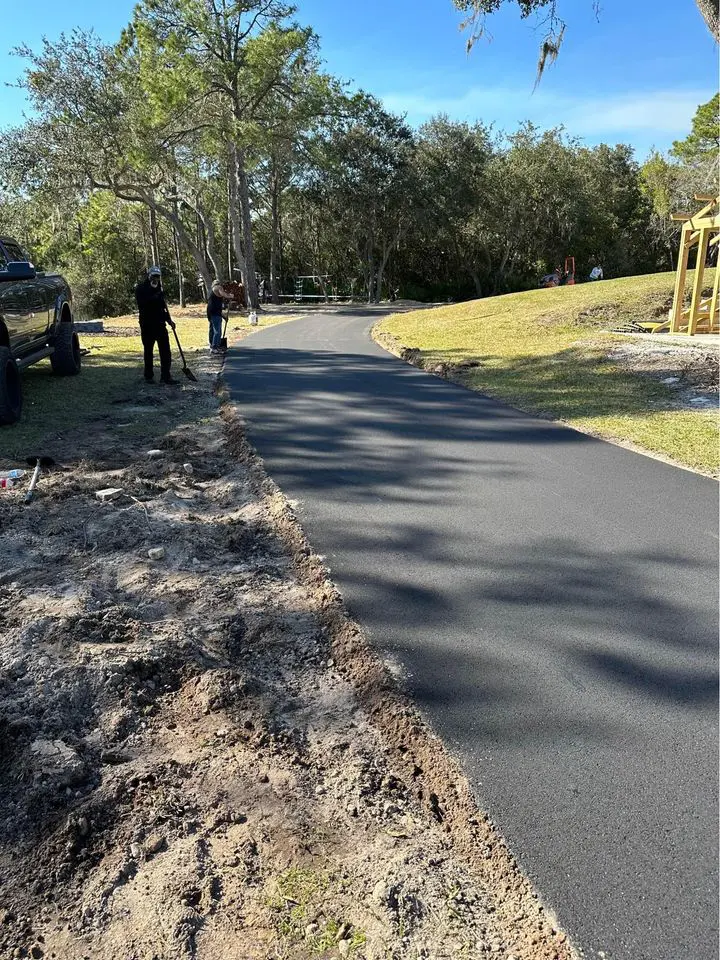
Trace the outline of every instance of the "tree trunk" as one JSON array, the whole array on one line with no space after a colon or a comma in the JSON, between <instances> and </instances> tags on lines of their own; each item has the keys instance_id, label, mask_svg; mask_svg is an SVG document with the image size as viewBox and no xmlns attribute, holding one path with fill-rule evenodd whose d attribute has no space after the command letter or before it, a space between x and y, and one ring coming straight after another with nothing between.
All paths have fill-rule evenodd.
<instances>
[{"instance_id":1,"label":"tree trunk","mask_svg":"<svg viewBox=\"0 0 720 960\"><path fill-rule=\"evenodd\" d=\"M382 287L384 276L385 267L387 262L387 257L383 254L383 258L377 270L376 278L374 302L379 302L382 298Z\"/></svg>"},{"instance_id":2,"label":"tree trunk","mask_svg":"<svg viewBox=\"0 0 720 960\"><path fill-rule=\"evenodd\" d=\"M385 270L393 247L398 246L402 235L403 229L401 224L391 242L388 244L384 238L383 243L383 255L382 260L377 272L376 293L375 302L379 302L382 296L382 286Z\"/></svg>"},{"instance_id":3,"label":"tree trunk","mask_svg":"<svg viewBox=\"0 0 720 960\"><path fill-rule=\"evenodd\" d=\"M150 210L150 232L151 254L152 264L160 266L160 261L159 242L158 238L157 219L155 210L151 205Z\"/></svg>"},{"instance_id":4,"label":"tree trunk","mask_svg":"<svg viewBox=\"0 0 720 960\"><path fill-rule=\"evenodd\" d=\"M472 266L468 271L473 281L475 287L475 291L478 298L482 298L482 288L477 270Z\"/></svg>"},{"instance_id":5,"label":"tree trunk","mask_svg":"<svg viewBox=\"0 0 720 960\"><path fill-rule=\"evenodd\" d=\"M696 0L697 5L700 12L703 17L710 32L716 42L720 42L720 13L718 0Z\"/></svg>"},{"instance_id":6,"label":"tree trunk","mask_svg":"<svg viewBox=\"0 0 720 960\"><path fill-rule=\"evenodd\" d=\"M175 257L178 286L179 305L182 309L185 305L184 294L184 281L182 273L182 267L180 245L176 229L173 226L173 236Z\"/></svg>"},{"instance_id":7,"label":"tree trunk","mask_svg":"<svg viewBox=\"0 0 720 960\"><path fill-rule=\"evenodd\" d=\"M375 268L374 253L372 247L371 247L368 253L367 268L367 277L368 303L372 303L375 302Z\"/></svg>"},{"instance_id":8,"label":"tree trunk","mask_svg":"<svg viewBox=\"0 0 720 960\"><path fill-rule=\"evenodd\" d=\"M192 256L195 262L207 295L211 286L212 278L202 247L192 240L179 215L169 208L156 203L150 200L146 200L149 206L153 204L155 211L170 223L176 231L179 241Z\"/></svg>"},{"instance_id":9,"label":"tree trunk","mask_svg":"<svg viewBox=\"0 0 720 960\"><path fill-rule=\"evenodd\" d=\"M242 228L238 196L237 157L235 148L231 145L229 149L228 174L229 211L231 224L232 240L236 263L241 274L241 278L246 290L247 268L242 236Z\"/></svg>"},{"instance_id":10,"label":"tree trunk","mask_svg":"<svg viewBox=\"0 0 720 960\"><path fill-rule=\"evenodd\" d=\"M280 304L280 299L278 268L278 262L280 250L280 230L279 177L276 162L273 162L273 168L271 194L271 236L270 259L270 283L271 299L274 304Z\"/></svg>"},{"instance_id":11,"label":"tree trunk","mask_svg":"<svg viewBox=\"0 0 720 960\"><path fill-rule=\"evenodd\" d=\"M237 198L240 214L242 229L242 237L245 255L245 288L248 307L252 309L257 309L259 305L257 284L255 272L255 263L249 188L244 163L244 151L236 144L233 148L234 152L237 187Z\"/></svg>"},{"instance_id":12,"label":"tree trunk","mask_svg":"<svg viewBox=\"0 0 720 960\"><path fill-rule=\"evenodd\" d=\"M197 214L204 228L205 250L208 259L212 268L215 278L219 280L221 272L219 268L219 261L216 252L216 243L214 226L211 218L207 216L201 206L198 203L196 206Z\"/></svg>"},{"instance_id":13,"label":"tree trunk","mask_svg":"<svg viewBox=\"0 0 720 960\"><path fill-rule=\"evenodd\" d=\"M150 264L148 256L148 238L144 207L141 206L138 211L139 215L139 220L143 245L143 252L144 266L146 273Z\"/></svg>"}]
</instances>

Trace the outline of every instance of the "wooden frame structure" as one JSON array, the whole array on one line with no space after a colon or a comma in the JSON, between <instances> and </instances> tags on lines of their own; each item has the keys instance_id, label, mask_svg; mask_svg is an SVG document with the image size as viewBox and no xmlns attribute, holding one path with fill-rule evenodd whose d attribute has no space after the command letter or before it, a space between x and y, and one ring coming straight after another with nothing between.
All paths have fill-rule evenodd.
<instances>
[{"instance_id":1,"label":"wooden frame structure","mask_svg":"<svg viewBox=\"0 0 720 960\"><path fill-rule=\"evenodd\" d=\"M720 244L720 196L695 195L695 200L705 204L697 214L673 214L671 219L683 222L673 301L668 323L660 326L673 334L720 333L720 265L717 266L711 296L703 298L703 281L706 262L709 249ZM690 306L685 308L685 291L690 251L697 247L697 257Z\"/></svg>"}]
</instances>

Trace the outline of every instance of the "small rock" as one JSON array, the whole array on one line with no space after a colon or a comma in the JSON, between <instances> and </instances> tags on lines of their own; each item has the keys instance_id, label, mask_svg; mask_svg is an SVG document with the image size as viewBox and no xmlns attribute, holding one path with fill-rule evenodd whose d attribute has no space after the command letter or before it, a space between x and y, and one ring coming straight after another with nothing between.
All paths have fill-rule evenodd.
<instances>
[{"instance_id":1,"label":"small rock","mask_svg":"<svg viewBox=\"0 0 720 960\"><path fill-rule=\"evenodd\" d=\"M154 449L147 451L147 456L152 459L158 458L163 456L163 451L160 449Z\"/></svg>"},{"instance_id":2,"label":"small rock","mask_svg":"<svg viewBox=\"0 0 720 960\"><path fill-rule=\"evenodd\" d=\"M673 376L665 378L660 381L664 384L672 384L680 382L678 377L671 377Z\"/></svg>"},{"instance_id":3,"label":"small rock","mask_svg":"<svg viewBox=\"0 0 720 960\"><path fill-rule=\"evenodd\" d=\"M87 836L89 832L89 826L87 818L84 816L80 816L77 823L78 833L83 837Z\"/></svg>"},{"instance_id":4,"label":"small rock","mask_svg":"<svg viewBox=\"0 0 720 960\"><path fill-rule=\"evenodd\" d=\"M191 475L193 474L194 470L193 464L189 462L187 462L183 464L183 469L186 474Z\"/></svg>"},{"instance_id":5,"label":"small rock","mask_svg":"<svg viewBox=\"0 0 720 960\"><path fill-rule=\"evenodd\" d=\"M306 926L304 931L306 939L310 939L312 937L318 932L319 928L318 923L311 923Z\"/></svg>"},{"instance_id":6,"label":"small rock","mask_svg":"<svg viewBox=\"0 0 720 960\"><path fill-rule=\"evenodd\" d=\"M344 939L339 941L337 945L340 956L347 956L349 953L351 945L350 941Z\"/></svg>"},{"instance_id":7,"label":"small rock","mask_svg":"<svg viewBox=\"0 0 720 960\"><path fill-rule=\"evenodd\" d=\"M165 556L165 551L164 547L157 547L148 549L148 555L149 559L154 560L162 560Z\"/></svg>"},{"instance_id":8,"label":"small rock","mask_svg":"<svg viewBox=\"0 0 720 960\"><path fill-rule=\"evenodd\" d=\"M102 502L108 502L114 500L123 493L122 488L106 488L96 491L96 498Z\"/></svg>"},{"instance_id":9,"label":"small rock","mask_svg":"<svg viewBox=\"0 0 720 960\"><path fill-rule=\"evenodd\" d=\"M326 793L326 791L325 787L321 785L317 785L315 788L315 793L318 795L322 795Z\"/></svg>"},{"instance_id":10,"label":"small rock","mask_svg":"<svg viewBox=\"0 0 720 960\"><path fill-rule=\"evenodd\" d=\"M378 903L384 903L387 898L387 886L384 880L378 881L373 889L372 896L373 900Z\"/></svg>"},{"instance_id":11,"label":"small rock","mask_svg":"<svg viewBox=\"0 0 720 960\"><path fill-rule=\"evenodd\" d=\"M142 847L136 843L132 843L130 846L130 852L133 859L137 860L141 858L142 854Z\"/></svg>"},{"instance_id":12,"label":"small rock","mask_svg":"<svg viewBox=\"0 0 720 960\"><path fill-rule=\"evenodd\" d=\"M162 851L166 848L166 841L164 837L158 834L152 834L147 840L145 844L145 850L148 857L154 856Z\"/></svg>"},{"instance_id":13,"label":"small rock","mask_svg":"<svg viewBox=\"0 0 720 960\"><path fill-rule=\"evenodd\" d=\"M329 659L327 662L327 667L330 668L334 667L335 663L334 659Z\"/></svg>"}]
</instances>

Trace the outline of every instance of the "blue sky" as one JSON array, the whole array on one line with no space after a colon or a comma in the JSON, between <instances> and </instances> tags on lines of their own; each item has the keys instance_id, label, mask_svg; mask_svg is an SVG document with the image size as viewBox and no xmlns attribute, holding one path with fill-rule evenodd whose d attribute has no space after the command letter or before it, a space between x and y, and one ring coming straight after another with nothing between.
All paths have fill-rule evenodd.
<instances>
[{"instance_id":1,"label":"blue sky","mask_svg":"<svg viewBox=\"0 0 720 960\"><path fill-rule=\"evenodd\" d=\"M718 53L692 0L602 0L598 18L594 14L592 0L559 0L560 11L569 26L560 58L532 94L537 51L542 34L535 20L521 21L515 3L490 19L491 41L481 40L468 57L458 27L460 18L449 0L297 0L299 21L311 24L319 35L327 69L381 97L389 108L407 115L409 121L417 125L439 111L463 120L480 120L509 131L528 118L542 127L561 125L590 144L630 142L642 159L653 146L663 150L687 133L696 105L709 99L718 88ZM132 13L132 0L112 0L103 4L93 0L34 0L15 7L12 19L4 18L0 48L0 127L20 120L24 106L23 93L3 86L17 78L22 62L8 53L19 43L38 45L43 34L52 39L76 25L95 28L102 37L114 40Z\"/></svg>"}]
</instances>

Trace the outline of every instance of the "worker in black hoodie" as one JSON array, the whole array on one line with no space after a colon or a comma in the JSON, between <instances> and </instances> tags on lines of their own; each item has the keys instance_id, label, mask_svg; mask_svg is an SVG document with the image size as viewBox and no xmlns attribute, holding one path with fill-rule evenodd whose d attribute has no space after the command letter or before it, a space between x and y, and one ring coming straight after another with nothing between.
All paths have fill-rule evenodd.
<instances>
[{"instance_id":1,"label":"worker in black hoodie","mask_svg":"<svg viewBox=\"0 0 720 960\"><path fill-rule=\"evenodd\" d=\"M171 362L171 353L167 325L174 329L175 325L170 316L161 283L161 269L157 266L151 266L148 271L147 278L136 287L135 294L138 307L142 342L144 349L144 377L147 382L152 382L154 378L153 363L154 347L157 342L160 361L161 382L168 384L177 384L170 374Z\"/></svg>"}]
</instances>

